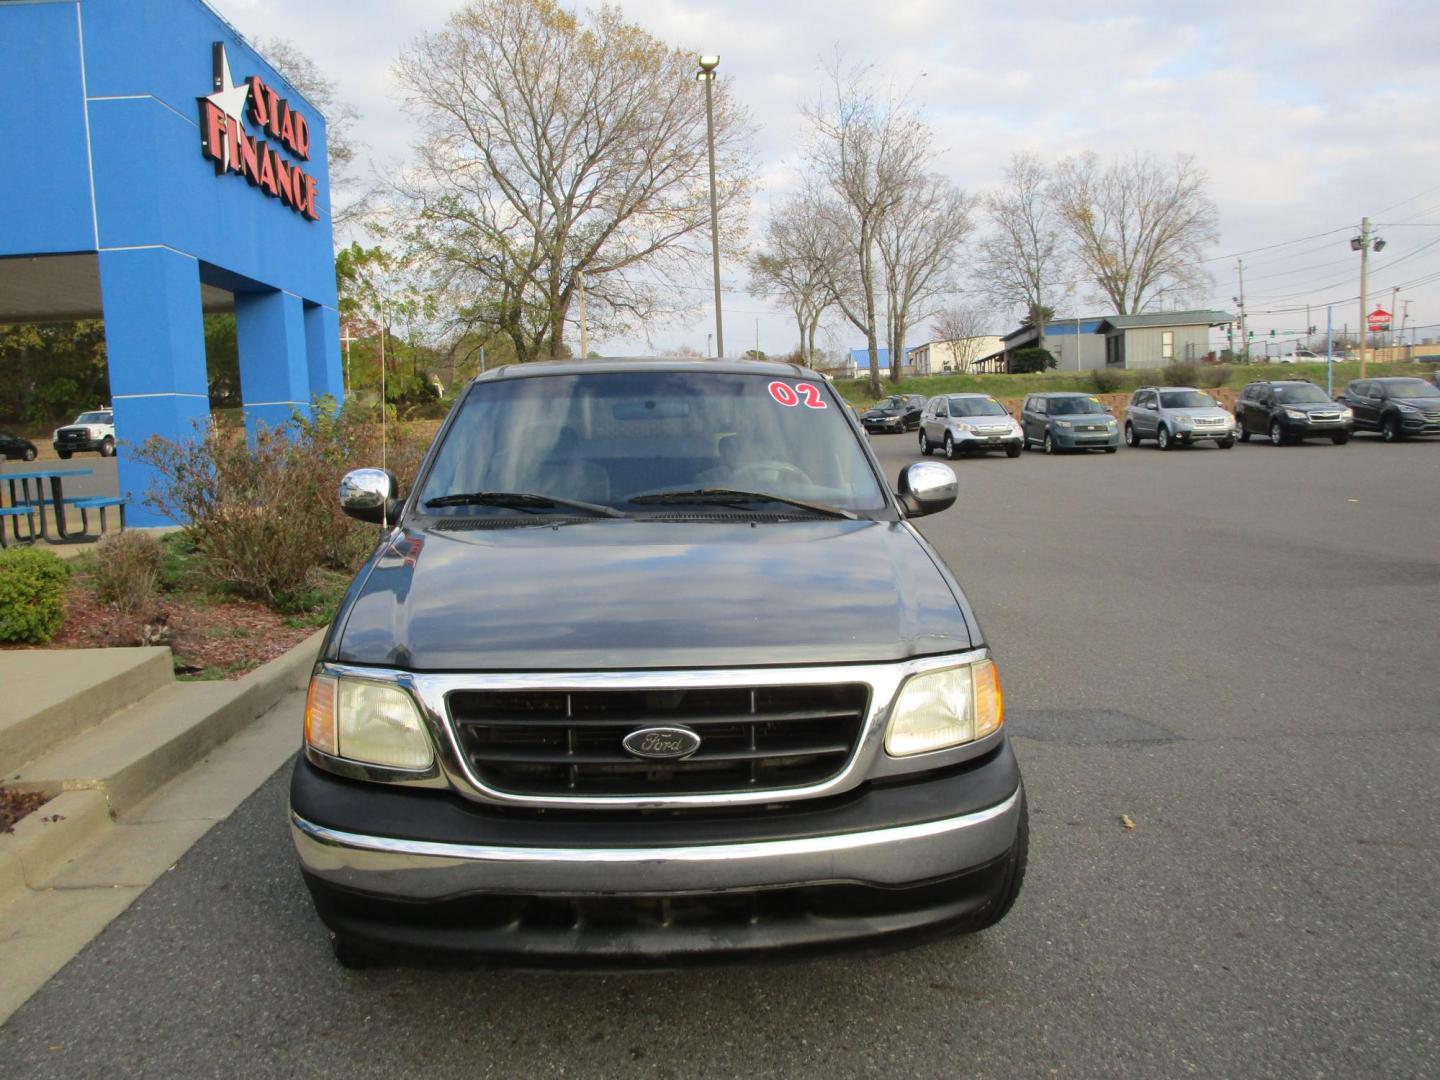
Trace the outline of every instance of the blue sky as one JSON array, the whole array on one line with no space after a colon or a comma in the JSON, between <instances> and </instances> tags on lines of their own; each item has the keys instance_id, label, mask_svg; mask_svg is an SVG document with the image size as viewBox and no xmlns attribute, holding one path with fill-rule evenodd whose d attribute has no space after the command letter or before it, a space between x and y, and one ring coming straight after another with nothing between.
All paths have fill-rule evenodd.
<instances>
[{"instance_id":1,"label":"blue sky","mask_svg":"<svg viewBox=\"0 0 1440 1080\"><path fill-rule=\"evenodd\" d=\"M1315 240L1247 255L1247 292L1257 328L1300 326L1305 316L1262 312L1351 297L1358 292L1358 258L1348 249L1349 229L1365 214L1385 223L1386 250L1372 258L1372 293L1389 305L1391 286L1440 273L1440 239L1440 80L1440 3L1237 0L1035 0L1023 5L962 0L618 0L627 16L670 44L722 55L721 74L760 122L761 187L752 212L757 231L769 205L792 190L803 126L798 107L814 96L823 56L838 50L909 90L937 132L933 166L970 191L994 184L1011 152L1028 149L1050 159L1082 152L1193 153L1208 171L1222 222L1216 257L1327 232ZM391 66L401 45L444 24L453 0L209 0L242 32L255 39L279 32L316 59L364 114L364 137L377 161L403 162L409 145L408 123L395 98ZM762 349L779 353L795 347L795 332L784 312L745 294L742 268L726 270L727 340L751 346L758 317ZM637 351L683 343L702 348L711 317L707 307L676 323L601 344L608 352ZM1440 330L1440 282L1406 287L1412 322ZM1210 306L1233 307L1235 261L1216 258ZM829 344L837 348L857 343L859 334L836 320ZM1358 321L1357 302L1336 306L1336 325ZM996 333L1011 327L1011 313L996 312ZM1080 294L1069 306L1103 311Z\"/></svg>"}]
</instances>

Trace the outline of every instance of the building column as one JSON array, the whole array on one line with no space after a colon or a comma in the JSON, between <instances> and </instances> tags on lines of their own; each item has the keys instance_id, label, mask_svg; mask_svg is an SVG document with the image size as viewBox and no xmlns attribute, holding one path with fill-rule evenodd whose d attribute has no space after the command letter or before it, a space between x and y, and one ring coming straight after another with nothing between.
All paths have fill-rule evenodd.
<instances>
[{"instance_id":1,"label":"building column","mask_svg":"<svg viewBox=\"0 0 1440 1080\"><path fill-rule=\"evenodd\" d=\"M328 395L340 405L344 399L344 380L340 350L338 310L321 305L305 302L303 311L310 392L311 399Z\"/></svg>"},{"instance_id":2,"label":"building column","mask_svg":"<svg viewBox=\"0 0 1440 1080\"><path fill-rule=\"evenodd\" d=\"M209 421L208 384L198 262L192 257L161 246L99 251L98 260L111 395L118 447L117 464L119 494L128 497L127 523L136 527L176 523L144 505L144 497L157 478L155 470L136 461L134 450L153 435L177 442L194 439Z\"/></svg>"},{"instance_id":3,"label":"building column","mask_svg":"<svg viewBox=\"0 0 1440 1080\"><path fill-rule=\"evenodd\" d=\"M309 368L307 358L306 331L301 297L275 289L260 292L235 294L236 330L243 410L247 432L253 437L261 427L272 428L286 425L297 410L308 413L311 402Z\"/></svg>"}]
</instances>

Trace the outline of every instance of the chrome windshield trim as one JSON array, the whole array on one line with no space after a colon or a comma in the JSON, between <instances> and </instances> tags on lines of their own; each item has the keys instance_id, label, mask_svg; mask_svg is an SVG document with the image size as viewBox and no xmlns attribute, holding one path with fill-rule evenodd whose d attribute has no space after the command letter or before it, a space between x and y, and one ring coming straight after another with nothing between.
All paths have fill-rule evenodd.
<instances>
[{"instance_id":1,"label":"chrome windshield trim","mask_svg":"<svg viewBox=\"0 0 1440 1080\"><path fill-rule=\"evenodd\" d=\"M868 847L930 838L984 824L1011 812L1021 797L1020 787L1005 800L991 807L962 816L872 830L795 839L734 843L698 844L673 847L582 848L496 846L392 838L335 830L309 821L291 811L292 826L324 845L354 850L468 862L530 864L551 862L628 866L663 863L709 863L755 859L787 858L852 851Z\"/></svg>"},{"instance_id":2,"label":"chrome windshield trim","mask_svg":"<svg viewBox=\"0 0 1440 1080\"><path fill-rule=\"evenodd\" d=\"M458 793L477 802L526 808L659 809L751 805L823 797L851 790L872 776L938 769L991 751L1003 737L1003 730L964 746L905 759L890 758L884 753L883 740L890 709L903 683L914 675L976 662L990 657L989 649L981 648L894 663L789 667L631 671L468 673L414 673L335 663L322 664L321 671L332 675L391 680L409 692L419 704L434 745L440 773ZM793 788L661 796L539 796L515 794L490 787L477 776L462 752L447 710L447 695L460 690L625 690L823 685L860 682L870 688L870 701L854 751L841 770L823 783Z\"/></svg>"}]
</instances>

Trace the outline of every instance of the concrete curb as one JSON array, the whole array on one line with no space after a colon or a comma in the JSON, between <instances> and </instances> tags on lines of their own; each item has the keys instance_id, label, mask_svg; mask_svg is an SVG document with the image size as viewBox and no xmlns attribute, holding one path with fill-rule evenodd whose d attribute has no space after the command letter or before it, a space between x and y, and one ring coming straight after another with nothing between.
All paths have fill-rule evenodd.
<instances>
[{"instance_id":1,"label":"concrete curb","mask_svg":"<svg viewBox=\"0 0 1440 1080\"><path fill-rule=\"evenodd\" d=\"M216 748L234 737L288 695L306 686L324 632L320 630L302 643L232 683L215 684L211 700L143 754L98 775L50 777L32 772L12 787L61 793L18 823L12 833L0 835L0 911L28 892L44 888L49 881L111 832L116 818L125 814Z\"/></svg>"}]
</instances>

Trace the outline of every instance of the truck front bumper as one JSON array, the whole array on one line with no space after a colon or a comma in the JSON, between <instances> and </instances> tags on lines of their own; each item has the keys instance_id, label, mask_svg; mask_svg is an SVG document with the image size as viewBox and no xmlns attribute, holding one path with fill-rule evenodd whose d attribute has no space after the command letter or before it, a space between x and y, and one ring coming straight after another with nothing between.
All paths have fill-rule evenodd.
<instances>
[{"instance_id":1,"label":"truck front bumper","mask_svg":"<svg viewBox=\"0 0 1440 1080\"><path fill-rule=\"evenodd\" d=\"M1022 811L1023 794L1013 753L1005 743L993 753L935 776L876 786L811 807L691 815L626 813L586 815L500 812L441 793L388 788L335 778L299 760L291 783L291 834L319 915L331 930L371 951L415 961L439 953L538 966L652 966L904 941L944 931L984 907L1005 887Z\"/></svg>"}]
</instances>

